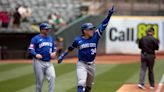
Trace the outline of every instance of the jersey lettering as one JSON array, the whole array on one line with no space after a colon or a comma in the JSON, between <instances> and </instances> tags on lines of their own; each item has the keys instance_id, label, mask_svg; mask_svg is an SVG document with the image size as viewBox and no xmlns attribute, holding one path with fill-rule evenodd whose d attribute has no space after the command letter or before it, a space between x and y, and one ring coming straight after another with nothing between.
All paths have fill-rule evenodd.
<instances>
[{"instance_id":1,"label":"jersey lettering","mask_svg":"<svg viewBox=\"0 0 164 92\"><path fill-rule=\"evenodd\" d=\"M39 44L39 48L41 48L45 46L49 46L52 47L52 43L50 42L41 42L43 43Z\"/></svg>"},{"instance_id":2,"label":"jersey lettering","mask_svg":"<svg viewBox=\"0 0 164 92\"><path fill-rule=\"evenodd\" d=\"M52 48L50 48L49 51L49 53L52 53Z\"/></svg>"},{"instance_id":3,"label":"jersey lettering","mask_svg":"<svg viewBox=\"0 0 164 92\"><path fill-rule=\"evenodd\" d=\"M92 47L96 47L96 43L86 43L81 45L80 44L80 49L82 49Z\"/></svg>"}]
</instances>

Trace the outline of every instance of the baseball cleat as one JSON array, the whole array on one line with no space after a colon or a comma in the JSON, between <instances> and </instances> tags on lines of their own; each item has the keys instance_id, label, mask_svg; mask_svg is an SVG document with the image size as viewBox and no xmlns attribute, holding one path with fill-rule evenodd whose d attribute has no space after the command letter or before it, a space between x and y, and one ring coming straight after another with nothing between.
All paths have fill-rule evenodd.
<instances>
[{"instance_id":1,"label":"baseball cleat","mask_svg":"<svg viewBox=\"0 0 164 92\"><path fill-rule=\"evenodd\" d=\"M138 84L138 87L141 89L146 89L144 85Z\"/></svg>"},{"instance_id":2,"label":"baseball cleat","mask_svg":"<svg viewBox=\"0 0 164 92\"><path fill-rule=\"evenodd\" d=\"M153 88L151 85L150 90L154 90L154 86Z\"/></svg>"}]
</instances>

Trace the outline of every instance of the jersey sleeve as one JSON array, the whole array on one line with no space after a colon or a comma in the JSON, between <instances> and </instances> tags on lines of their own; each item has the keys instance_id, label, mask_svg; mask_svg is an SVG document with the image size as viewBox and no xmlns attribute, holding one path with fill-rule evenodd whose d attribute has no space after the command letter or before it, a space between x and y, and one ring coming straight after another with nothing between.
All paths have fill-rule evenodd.
<instances>
[{"instance_id":1,"label":"jersey sleeve","mask_svg":"<svg viewBox=\"0 0 164 92\"><path fill-rule=\"evenodd\" d=\"M32 38L31 42L28 49L31 55L36 56L37 53L35 52L36 42L37 40L34 38Z\"/></svg>"},{"instance_id":2,"label":"jersey sleeve","mask_svg":"<svg viewBox=\"0 0 164 92\"><path fill-rule=\"evenodd\" d=\"M98 35L99 39L101 37L103 32L102 32L98 29L96 29L95 33L96 31L96 35Z\"/></svg>"},{"instance_id":3,"label":"jersey sleeve","mask_svg":"<svg viewBox=\"0 0 164 92\"><path fill-rule=\"evenodd\" d=\"M159 40L154 38L153 43L154 41L154 46L155 50L158 50L159 48Z\"/></svg>"},{"instance_id":4,"label":"jersey sleeve","mask_svg":"<svg viewBox=\"0 0 164 92\"><path fill-rule=\"evenodd\" d=\"M70 46L69 45L68 50L72 51L73 49L78 47L78 41L76 40L74 40Z\"/></svg>"},{"instance_id":5,"label":"jersey sleeve","mask_svg":"<svg viewBox=\"0 0 164 92\"><path fill-rule=\"evenodd\" d=\"M97 30L95 31L99 33L98 34L101 38L101 36L103 32L106 28L108 24L108 22L109 22L111 17L113 13L114 12L109 12L109 14L107 16L102 22L99 26Z\"/></svg>"},{"instance_id":6,"label":"jersey sleeve","mask_svg":"<svg viewBox=\"0 0 164 92\"><path fill-rule=\"evenodd\" d=\"M143 38L141 39L139 39L138 47L141 49L142 49L142 42Z\"/></svg>"}]
</instances>

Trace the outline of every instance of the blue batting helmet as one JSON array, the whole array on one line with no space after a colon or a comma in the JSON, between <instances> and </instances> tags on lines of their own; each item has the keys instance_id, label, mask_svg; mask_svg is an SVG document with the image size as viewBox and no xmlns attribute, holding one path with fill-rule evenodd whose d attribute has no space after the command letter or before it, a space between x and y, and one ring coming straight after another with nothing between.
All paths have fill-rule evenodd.
<instances>
[{"instance_id":1,"label":"blue batting helmet","mask_svg":"<svg viewBox=\"0 0 164 92\"><path fill-rule=\"evenodd\" d=\"M82 32L84 30L88 30L86 29L91 30L92 30L96 27L91 23L84 23L81 27Z\"/></svg>"},{"instance_id":2,"label":"blue batting helmet","mask_svg":"<svg viewBox=\"0 0 164 92\"><path fill-rule=\"evenodd\" d=\"M48 23L44 22L39 25L40 30L43 29L51 29L51 27Z\"/></svg>"}]
</instances>

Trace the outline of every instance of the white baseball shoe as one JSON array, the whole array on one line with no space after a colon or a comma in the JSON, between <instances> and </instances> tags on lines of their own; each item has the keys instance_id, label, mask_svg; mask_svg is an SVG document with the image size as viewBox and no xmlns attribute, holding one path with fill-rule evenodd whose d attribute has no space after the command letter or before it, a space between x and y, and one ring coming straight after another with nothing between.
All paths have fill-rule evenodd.
<instances>
[{"instance_id":1,"label":"white baseball shoe","mask_svg":"<svg viewBox=\"0 0 164 92\"><path fill-rule=\"evenodd\" d=\"M154 86L153 88L151 85L150 90L154 90Z\"/></svg>"},{"instance_id":2,"label":"white baseball shoe","mask_svg":"<svg viewBox=\"0 0 164 92\"><path fill-rule=\"evenodd\" d=\"M146 89L144 85L138 84L138 87L141 89Z\"/></svg>"}]
</instances>

